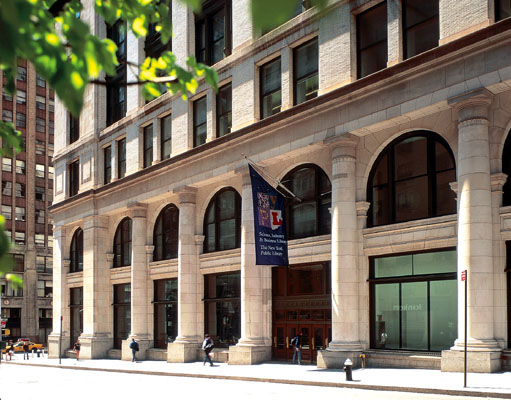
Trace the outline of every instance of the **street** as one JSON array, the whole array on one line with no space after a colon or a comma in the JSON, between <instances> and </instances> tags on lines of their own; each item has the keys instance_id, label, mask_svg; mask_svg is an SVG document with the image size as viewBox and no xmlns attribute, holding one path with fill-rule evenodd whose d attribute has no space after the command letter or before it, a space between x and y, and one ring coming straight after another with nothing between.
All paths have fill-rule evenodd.
<instances>
[{"instance_id":1,"label":"street","mask_svg":"<svg viewBox=\"0 0 511 400\"><path fill-rule=\"evenodd\" d=\"M345 400L354 399L361 400L366 399L395 400L406 399L455 400L468 398L460 396L437 395L325 387L238 381L218 379L185 378L127 373L90 371L27 366L2 363L0 367L0 400L38 400L45 399L58 400L120 399L124 400L143 399L149 396L159 398L173 398L184 397L188 399L196 399L203 398L229 400L250 399L279 400L284 398L297 399Z\"/></svg>"}]
</instances>

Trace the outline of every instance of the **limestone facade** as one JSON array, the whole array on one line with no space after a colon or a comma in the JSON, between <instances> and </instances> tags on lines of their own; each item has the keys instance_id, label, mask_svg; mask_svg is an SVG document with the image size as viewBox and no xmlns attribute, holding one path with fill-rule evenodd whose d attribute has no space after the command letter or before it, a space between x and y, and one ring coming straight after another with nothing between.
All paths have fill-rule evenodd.
<instances>
[{"instance_id":1,"label":"limestone facade","mask_svg":"<svg viewBox=\"0 0 511 400\"><path fill-rule=\"evenodd\" d=\"M415 351L405 345L403 324L397 345L385 348L385 342L392 333L375 311L376 289L375 265L384 257L429 254L456 249L457 259L452 271L446 272L457 291L452 342L440 349L433 345L435 337L447 334L428 320L425 351L441 356L442 370L461 370L464 341L464 284L459 279L463 270L468 270L468 335L469 363L474 371L498 371L502 350L509 348L509 337L506 241L511 240L511 208L503 203L506 163L510 154L503 154L511 123L511 19L496 21L494 0L439 1L438 45L406 60L403 45L403 1L387 0L387 67L359 79L360 50L357 41L357 16L369 11L380 1L332 1L325 15L312 7L263 36L251 27L248 0L233 0L232 53L214 65L219 75L219 85L232 84L232 129L228 135L216 137L217 96L203 81L189 102L168 93L144 105L140 90L129 88L126 117L106 127L105 93L102 87L88 87L86 105L80 117L80 140L69 145L65 109L57 103L56 118L54 233L54 322L49 355L55 357L72 346L69 300L71 288L83 288L83 331L80 335L83 358L116 357L130 359L128 344L132 337L141 343L141 357L181 362L197 360L202 336L215 317L208 307L210 277L239 275L239 297L232 297L240 333L225 349L230 363L254 364L275 357L279 344L276 332L275 281L271 266L255 265L252 196L244 154L269 175L281 181L299 166L315 166L327 176L331 189L329 207L331 227L326 235L319 231L289 241L289 264L293 266L325 263L331 271L326 292L331 299L330 330L320 348L313 338L308 347L318 350L312 361L323 367L338 367L350 356L358 364L361 352L382 351L391 358L394 351ZM441 183L456 192L452 212L442 213L443 200L435 201L425 218L394 218L389 223L375 223L376 201L369 185L375 181L375 168L386 150L417 133L451 155L455 171L451 180ZM211 237L207 230L210 207L224 189L234 191L240 199L239 242L231 248L205 251ZM295 106L294 49L316 37L318 41L318 96ZM155 348L158 300L155 281L177 279L177 333L166 348ZM162 210L171 203L179 209L177 256L154 261L155 225ZM260 67L279 56L281 64L281 112L261 120ZM181 61L195 52L194 12L173 1L173 52ZM115 285L130 285L130 327L120 349L113 349L119 309L113 295ZM120 222L127 217L131 220L130 264L114 268L116 250L113 244ZM193 102L207 96L206 143L193 148ZM83 271L69 272L70 244L77 229L84 230ZM171 158L163 160L160 153L162 119L170 114L172 123ZM143 127L153 125L153 163L143 168ZM79 159L79 194L70 197L67 191L69 163ZM105 35L104 24L86 1L85 16L100 35ZM118 179L118 143L126 139L126 176ZM143 60L143 45L128 35L128 54L135 60ZM104 183L105 150L111 145L111 182ZM393 311L422 310L421 306L398 303ZM439 186L431 192L412 193L417 199L442 191Z\"/></svg>"}]
</instances>

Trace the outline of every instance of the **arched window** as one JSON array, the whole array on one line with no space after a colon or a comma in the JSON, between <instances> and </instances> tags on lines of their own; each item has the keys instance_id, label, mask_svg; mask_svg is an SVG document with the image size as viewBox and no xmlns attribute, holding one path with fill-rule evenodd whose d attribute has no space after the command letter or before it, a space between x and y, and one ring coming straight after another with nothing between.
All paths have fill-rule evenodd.
<instances>
[{"instance_id":1,"label":"arched window","mask_svg":"<svg viewBox=\"0 0 511 400\"><path fill-rule=\"evenodd\" d=\"M368 180L367 198L371 205L368 217L368 226L376 226L456 213L455 195L448 183L456 181L455 163L453 155L444 139L432 132L420 131L405 135L390 143L379 156L373 167Z\"/></svg>"},{"instance_id":2,"label":"arched window","mask_svg":"<svg viewBox=\"0 0 511 400\"><path fill-rule=\"evenodd\" d=\"M80 228L78 228L73 235L71 242L70 255L70 272L76 272L83 271L83 230Z\"/></svg>"},{"instance_id":3,"label":"arched window","mask_svg":"<svg viewBox=\"0 0 511 400\"><path fill-rule=\"evenodd\" d=\"M502 157L502 172L508 175L508 177L503 187L503 206L507 206L511 205L511 136L509 132L504 146Z\"/></svg>"},{"instance_id":4,"label":"arched window","mask_svg":"<svg viewBox=\"0 0 511 400\"><path fill-rule=\"evenodd\" d=\"M331 218L329 210L331 206L331 184L328 177L321 168L312 164L308 164L297 167L285 176L282 182L288 189L298 197L298 199L286 197L286 222L289 239L294 239L327 234L331 233ZM287 192L282 194L288 196Z\"/></svg>"},{"instance_id":5,"label":"arched window","mask_svg":"<svg viewBox=\"0 0 511 400\"><path fill-rule=\"evenodd\" d=\"M205 253L236 248L240 247L241 237L241 231L240 227L241 219L241 196L232 188L226 188L217 193L210 202L206 211L204 223L204 233L205 235L204 248Z\"/></svg>"},{"instance_id":6,"label":"arched window","mask_svg":"<svg viewBox=\"0 0 511 400\"><path fill-rule=\"evenodd\" d=\"M120 222L117 228L114 238L114 267L128 266L131 265L131 236L132 232L131 223L131 219L127 217Z\"/></svg>"},{"instance_id":7,"label":"arched window","mask_svg":"<svg viewBox=\"0 0 511 400\"><path fill-rule=\"evenodd\" d=\"M153 260L156 261L171 259L177 257L178 246L179 210L175 205L171 204L165 207L160 213L155 224L153 238L154 249Z\"/></svg>"}]
</instances>

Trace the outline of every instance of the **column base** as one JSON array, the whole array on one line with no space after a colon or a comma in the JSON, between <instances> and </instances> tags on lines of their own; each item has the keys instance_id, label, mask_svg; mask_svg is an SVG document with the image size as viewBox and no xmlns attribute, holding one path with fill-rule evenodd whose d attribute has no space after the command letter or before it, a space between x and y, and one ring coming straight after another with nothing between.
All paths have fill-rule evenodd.
<instances>
[{"instance_id":1,"label":"column base","mask_svg":"<svg viewBox=\"0 0 511 400\"><path fill-rule=\"evenodd\" d=\"M152 347L154 341L144 338L139 338L136 336L134 336L122 341L122 345L121 360L126 361L132 361L132 351L129 347L133 337L138 342L139 346L139 350L136 354L136 359L141 360L146 360L146 353L148 349Z\"/></svg>"},{"instance_id":2,"label":"column base","mask_svg":"<svg viewBox=\"0 0 511 400\"><path fill-rule=\"evenodd\" d=\"M48 358L58 359L59 357L64 358L66 357L66 352L69 348L70 336L66 335L62 335L62 339L59 334L51 333L48 337ZM59 345L61 339L60 354L59 356Z\"/></svg>"},{"instance_id":3,"label":"column base","mask_svg":"<svg viewBox=\"0 0 511 400\"><path fill-rule=\"evenodd\" d=\"M198 349L200 349L200 343L173 342L174 343L168 343L167 348L167 363L184 363L193 362L198 360Z\"/></svg>"},{"instance_id":4,"label":"column base","mask_svg":"<svg viewBox=\"0 0 511 400\"><path fill-rule=\"evenodd\" d=\"M353 364L353 368L360 368L362 364L361 361L360 356L362 353L362 349L358 350L338 350L329 349L325 350L318 351L317 358L317 368L334 369L343 369L345 361L349 358Z\"/></svg>"},{"instance_id":5,"label":"column base","mask_svg":"<svg viewBox=\"0 0 511 400\"><path fill-rule=\"evenodd\" d=\"M251 365L260 363L271 360L271 346L259 346L249 345L251 346L237 344L239 345L229 347L229 356L228 365Z\"/></svg>"},{"instance_id":6,"label":"column base","mask_svg":"<svg viewBox=\"0 0 511 400\"><path fill-rule=\"evenodd\" d=\"M467 372L486 373L491 373L501 370L501 351L497 350L489 351L474 350L469 348L467 351ZM441 366L441 372L464 372L464 350L454 349L442 351Z\"/></svg>"},{"instance_id":7,"label":"column base","mask_svg":"<svg viewBox=\"0 0 511 400\"><path fill-rule=\"evenodd\" d=\"M113 339L106 334L86 335L82 334L79 338L81 346L80 353L80 359L96 359L107 358L107 354L109 350L113 347Z\"/></svg>"}]
</instances>

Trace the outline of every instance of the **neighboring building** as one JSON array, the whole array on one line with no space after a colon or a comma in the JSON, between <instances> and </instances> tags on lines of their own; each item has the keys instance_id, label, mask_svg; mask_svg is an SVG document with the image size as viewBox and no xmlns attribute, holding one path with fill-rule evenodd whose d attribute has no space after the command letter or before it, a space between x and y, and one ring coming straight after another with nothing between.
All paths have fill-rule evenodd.
<instances>
[{"instance_id":1,"label":"neighboring building","mask_svg":"<svg viewBox=\"0 0 511 400\"><path fill-rule=\"evenodd\" d=\"M303 333L303 359L323 367L340 367L348 356L358 365L363 351L370 366L394 365L463 370L464 283L459 280L462 270L469 270L468 343L472 371L498 371L511 343L511 270L506 252L511 239L511 186L505 181L511 169L511 24L509 3L492 0L439 0L334 1L326 14L303 7L294 18L264 35L253 30L248 0L206 1L202 15L195 15L177 0L172 3L173 51L180 61L191 53L217 69L220 83L217 94L202 81L197 92L188 102L167 93L147 104L133 85L111 92L100 86L89 86L78 129L62 106L57 104L55 204L50 208L54 219L54 321L49 356L59 357L58 342L62 335L63 353L80 337L83 358L111 357L129 359L128 341L132 336L139 340L142 358L184 362L198 359L201 339L206 331L215 339L217 356L233 364L251 364L271 359L291 360L290 340L298 330ZM294 192L301 201L287 199L289 267L255 266L251 185L243 153ZM157 54L157 36L143 41L119 32L117 25L109 29L92 10L91 2L84 2L94 33L112 38L119 44L119 57L138 63L148 54ZM120 67L114 82L131 81L131 70Z\"/></svg>"},{"instance_id":2,"label":"neighboring building","mask_svg":"<svg viewBox=\"0 0 511 400\"><path fill-rule=\"evenodd\" d=\"M1 201L1 212L6 220L5 227L13 245L11 252L14 259L14 272L23 277L23 288L14 288L11 283L1 279L1 316L6 322L6 328L10 330L10 336L14 339L24 337L45 345L52 328L53 287L52 270L53 238L52 223L48 216L47 210L53 199L53 168L52 163L54 136L54 93L36 72L32 65L20 60L17 69L16 92L12 97L2 88L5 81L1 78L2 92L1 110L3 122L12 122L22 134L24 141L24 151L12 157L3 157L1 172L2 190L0 195Z\"/></svg>"}]
</instances>

